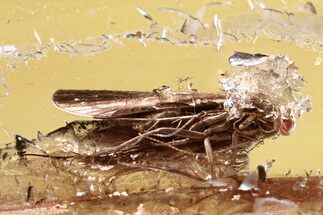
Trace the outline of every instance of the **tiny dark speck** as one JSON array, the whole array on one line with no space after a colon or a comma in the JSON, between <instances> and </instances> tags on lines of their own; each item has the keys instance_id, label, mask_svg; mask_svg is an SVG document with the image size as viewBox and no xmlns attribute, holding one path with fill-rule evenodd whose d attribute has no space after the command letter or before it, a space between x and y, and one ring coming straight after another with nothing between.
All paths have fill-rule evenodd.
<instances>
[{"instance_id":1,"label":"tiny dark speck","mask_svg":"<svg viewBox=\"0 0 323 215\"><path fill-rule=\"evenodd\" d=\"M27 139L26 139L19 135L17 135L15 136L15 140L16 144L15 147L18 151L22 151L23 150L27 147L26 144Z\"/></svg>"},{"instance_id":2,"label":"tiny dark speck","mask_svg":"<svg viewBox=\"0 0 323 215\"><path fill-rule=\"evenodd\" d=\"M5 160L8 155L8 153L6 151L2 156L2 160Z\"/></svg>"},{"instance_id":3,"label":"tiny dark speck","mask_svg":"<svg viewBox=\"0 0 323 215\"><path fill-rule=\"evenodd\" d=\"M80 128L82 129L86 129L86 126L84 124L80 124Z\"/></svg>"},{"instance_id":4,"label":"tiny dark speck","mask_svg":"<svg viewBox=\"0 0 323 215\"><path fill-rule=\"evenodd\" d=\"M260 180L264 182L265 180L266 182L266 171L264 166L260 165L258 165L257 168L258 172L258 176Z\"/></svg>"},{"instance_id":5,"label":"tiny dark speck","mask_svg":"<svg viewBox=\"0 0 323 215\"><path fill-rule=\"evenodd\" d=\"M32 194L33 190L34 187L30 185L27 190L27 195L26 200L28 203L31 199Z\"/></svg>"}]
</instances>

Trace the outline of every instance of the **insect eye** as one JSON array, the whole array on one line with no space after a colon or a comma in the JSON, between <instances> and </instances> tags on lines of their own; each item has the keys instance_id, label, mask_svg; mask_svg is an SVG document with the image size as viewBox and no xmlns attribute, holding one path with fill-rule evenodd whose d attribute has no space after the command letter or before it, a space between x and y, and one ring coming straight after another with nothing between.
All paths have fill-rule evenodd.
<instances>
[{"instance_id":1,"label":"insect eye","mask_svg":"<svg viewBox=\"0 0 323 215\"><path fill-rule=\"evenodd\" d=\"M282 118L281 120L280 133L285 136L287 136L291 134L295 129L296 127L296 123L295 119L291 118Z\"/></svg>"}]
</instances>

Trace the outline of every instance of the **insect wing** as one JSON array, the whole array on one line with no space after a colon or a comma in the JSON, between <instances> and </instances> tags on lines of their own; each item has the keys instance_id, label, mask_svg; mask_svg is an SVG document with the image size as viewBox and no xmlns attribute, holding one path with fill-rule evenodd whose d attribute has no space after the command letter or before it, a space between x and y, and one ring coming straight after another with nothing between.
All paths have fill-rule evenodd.
<instances>
[{"instance_id":1,"label":"insect wing","mask_svg":"<svg viewBox=\"0 0 323 215\"><path fill-rule=\"evenodd\" d=\"M54 103L58 108L70 113L83 116L101 118L111 117L116 111L120 111L140 106L142 107L147 106L151 106L151 100L155 97L153 93L147 92L118 91L101 90L57 90L53 95L52 99Z\"/></svg>"},{"instance_id":2,"label":"insect wing","mask_svg":"<svg viewBox=\"0 0 323 215\"><path fill-rule=\"evenodd\" d=\"M117 117L121 117L129 116L140 113L152 113L156 111L166 110L172 108L186 106L191 107L198 105L203 108L203 105L207 106L211 104L217 104L221 101L223 101L223 95L213 94L194 94L186 92L184 93L178 93L170 95L163 95L152 92L124 91L94 90L58 90L53 94L53 98L54 105L63 110L70 113L83 116L99 118Z\"/></svg>"}]
</instances>

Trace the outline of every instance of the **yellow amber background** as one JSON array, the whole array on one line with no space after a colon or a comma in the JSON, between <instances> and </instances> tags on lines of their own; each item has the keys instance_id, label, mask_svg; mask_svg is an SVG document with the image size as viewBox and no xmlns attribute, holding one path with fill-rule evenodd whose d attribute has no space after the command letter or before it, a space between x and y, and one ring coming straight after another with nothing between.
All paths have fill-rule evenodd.
<instances>
[{"instance_id":1,"label":"yellow amber background","mask_svg":"<svg viewBox=\"0 0 323 215\"><path fill-rule=\"evenodd\" d=\"M204 92L218 92L218 84L219 74L226 69L232 69L227 62L227 58L235 51L242 51L254 53L279 54L285 54L295 61L308 83L302 95L310 94L313 102L313 111L299 120L296 131L290 137L281 137L275 140L267 140L264 145L252 151L250 169L255 168L259 164L263 164L267 160L276 159L271 174L285 174L290 168L294 173L303 175L305 170L312 170L323 169L323 128L322 124L323 116L323 65L314 65L316 57L320 56L320 52L305 48L300 48L289 42L278 42L270 40L263 36L259 36L255 43L245 41L225 43L219 53L214 47L208 46L199 47L193 46L180 46L157 42L148 42L146 48L135 40L130 41L124 40L123 46L113 44L111 49L88 56L72 56L68 54L49 51L46 56L37 60L30 60L27 64L19 63L17 68L6 73L6 82L10 91L10 96L0 99L0 142L4 143L13 141L13 134L19 134L30 139L35 138L38 130L46 133L64 125L66 121L82 119L59 110L52 105L51 96L54 91L61 88L72 89L150 90L165 84L176 88L176 81L178 77L193 76L194 87ZM158 12L157 7L169 7L181 9L193 14L202 6L210 1L150 0L135 1L125 0L96 0L80 1L46 0L42 1L4 0L0 6L0 45L13 44L26 50L35 50L38 44L34 30L39 34L42 44L48 43L52 37L57 42L82 39L89 37L97 37L103 34L113 34L131 32L149 28L149 22L145 19L135 10L135 6L140 6L150 13L157 21L169 20L173 15L173 21L179 28L184 20L175 14ZM216 7L210 11L219 14L220 19L235 14L252 13L247 1L233 1L233 6L230 10ZM287 6L280 0L266 2L268 7L297 10L297 5L305 1L285 0ZM319 17L323 12L323 3L318 0L313 2L317 9ZM5 73L5 61L1 60L0 72Z\"/></svg>"}]
</instances>

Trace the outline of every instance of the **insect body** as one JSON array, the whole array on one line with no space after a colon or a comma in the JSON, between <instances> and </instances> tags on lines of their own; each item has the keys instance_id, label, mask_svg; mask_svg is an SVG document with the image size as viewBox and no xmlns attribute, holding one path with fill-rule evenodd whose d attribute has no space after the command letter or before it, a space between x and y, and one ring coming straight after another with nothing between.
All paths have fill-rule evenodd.
<instances>
[{"instance_id":1,"label":"insect body","mask_svg":"<svg viewBox=\"0 0 323 215\"><path fill-rule=\"evenodd\" d=\"M192 160L198 158L207 166L211 167L211 172L214 177L226 171L220 166L228 165L235 169L242 169L247 163L247 151L266 138L274 136L280 133L280 127L287 127L279 117L269 116L264 110L269 111L275 107L265 102L259 102L256 108L242 109L240 118L231 118L223 106L225 96L221 94L207 94L191 92L169 92L165 93L157 91L150 92L116 91L98 90L94 91L86 90L57 90L53 96L53 102L58 108L74 114L93 117L100 120L93 120L92 123L101 122L101 126L86 131L82 138L91 138L99 135L98 140L103 149L90 155L78 155L83 160L89 160L96 162L113 164L117 163L134 167L143 165L156 168L162 159L179 159ZM120 137L117 142L115 137L118 133ZM82 125L81 121L73 125ZM111 133L111 124L115 129Z\"/></svg>"}]
</instances>

